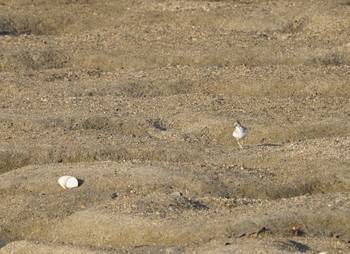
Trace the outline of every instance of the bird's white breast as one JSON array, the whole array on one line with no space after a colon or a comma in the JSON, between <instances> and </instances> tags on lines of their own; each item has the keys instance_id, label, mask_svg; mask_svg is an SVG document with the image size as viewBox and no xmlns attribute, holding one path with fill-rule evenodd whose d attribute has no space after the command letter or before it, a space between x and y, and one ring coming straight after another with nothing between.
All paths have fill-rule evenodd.
<instances>
[{"instance_id":1,"label":"bird's white breast","mask_svg":"<svg viewBox=\"0 0 350 254\"><path fill-rule=\"evenodd\" d=\"M233 133L233 137L235 137L237 139L241 139L246 137L248 133L248 130L246 128L239 126L241 127L237 126L236 127Z\"/></svg>"}]
</instances>

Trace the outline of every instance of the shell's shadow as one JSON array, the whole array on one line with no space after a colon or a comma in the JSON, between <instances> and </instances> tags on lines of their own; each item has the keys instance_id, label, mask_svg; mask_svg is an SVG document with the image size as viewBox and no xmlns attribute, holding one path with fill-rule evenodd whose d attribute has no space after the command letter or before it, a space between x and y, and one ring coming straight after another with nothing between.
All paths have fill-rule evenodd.
<instances>
[{"instance_id":1,"label":"shell's shadow","mask_svg":"<svg viewBox=\"0 0 350 254\"><path fill-rule=\"evenodd\" d=\"M78 178L77 177L78 183L78 187L82 186L84 184L85 180Z\"/></svg>"}]
</instances>

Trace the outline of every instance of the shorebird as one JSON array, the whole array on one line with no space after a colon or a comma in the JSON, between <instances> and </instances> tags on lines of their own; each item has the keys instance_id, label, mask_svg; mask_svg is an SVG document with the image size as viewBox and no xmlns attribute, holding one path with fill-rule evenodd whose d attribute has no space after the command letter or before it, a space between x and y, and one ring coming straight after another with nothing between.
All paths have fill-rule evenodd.
<instances>
[{"instance_id":1,"label":"shorebird","mask_svg":"<svg viewBox=\"0 0 350 254\"><path fill-rule=\"evenodd\" d=\"M233 132L233 137L235 137L241 149L243 149L243 139L248 135L248 131L247 128L246 128L240 124L241 123L237 120L234 125L235 129ZM242 144L238 141L242 139Z\"/></svg>"}]
</instances>

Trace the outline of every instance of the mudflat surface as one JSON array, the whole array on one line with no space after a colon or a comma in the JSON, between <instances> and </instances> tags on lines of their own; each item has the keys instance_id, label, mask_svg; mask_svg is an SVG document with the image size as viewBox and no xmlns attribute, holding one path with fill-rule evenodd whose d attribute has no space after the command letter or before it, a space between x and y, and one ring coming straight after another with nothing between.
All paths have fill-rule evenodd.
<instances>
[{"instance_id":1,"label":"mudflat surface","mask_svg":"<svg viewBox=\"0 0 350 254\"><path fill-rule=\"evenodd\" d=\"M350 249L350 23L350 2L346 0L313 1L177 1L17 0L0 0L0 253L322 253L348 253ZM250 130L242 150L232 137L233 125L237 118ZM73 175L80 180L79 188L64 190L56 181L63 175Z\"/></svg>"}]
</instances>

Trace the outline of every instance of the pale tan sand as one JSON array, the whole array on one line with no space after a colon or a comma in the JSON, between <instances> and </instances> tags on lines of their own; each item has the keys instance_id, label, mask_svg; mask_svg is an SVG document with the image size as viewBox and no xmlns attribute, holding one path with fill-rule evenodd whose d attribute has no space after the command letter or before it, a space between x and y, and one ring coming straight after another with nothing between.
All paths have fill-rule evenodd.
<instances>
[{"instance_id":1,"label":"pale tan sand","mask_svg":"<svg viewBox=\"0 0 350 254\"><path fill-rule=\"evenodd\" d=\"M346 253L350 251L350 127L348 121L350 114L350 36L349 1L157 1L140 1L0 0L0 253L321 253ZM233 124L237 118L250 130L242 151L232 136ZM78 188L65 190L57 184L58 177L71 174L81 180Z\"/></svg>"}]
</instances>

